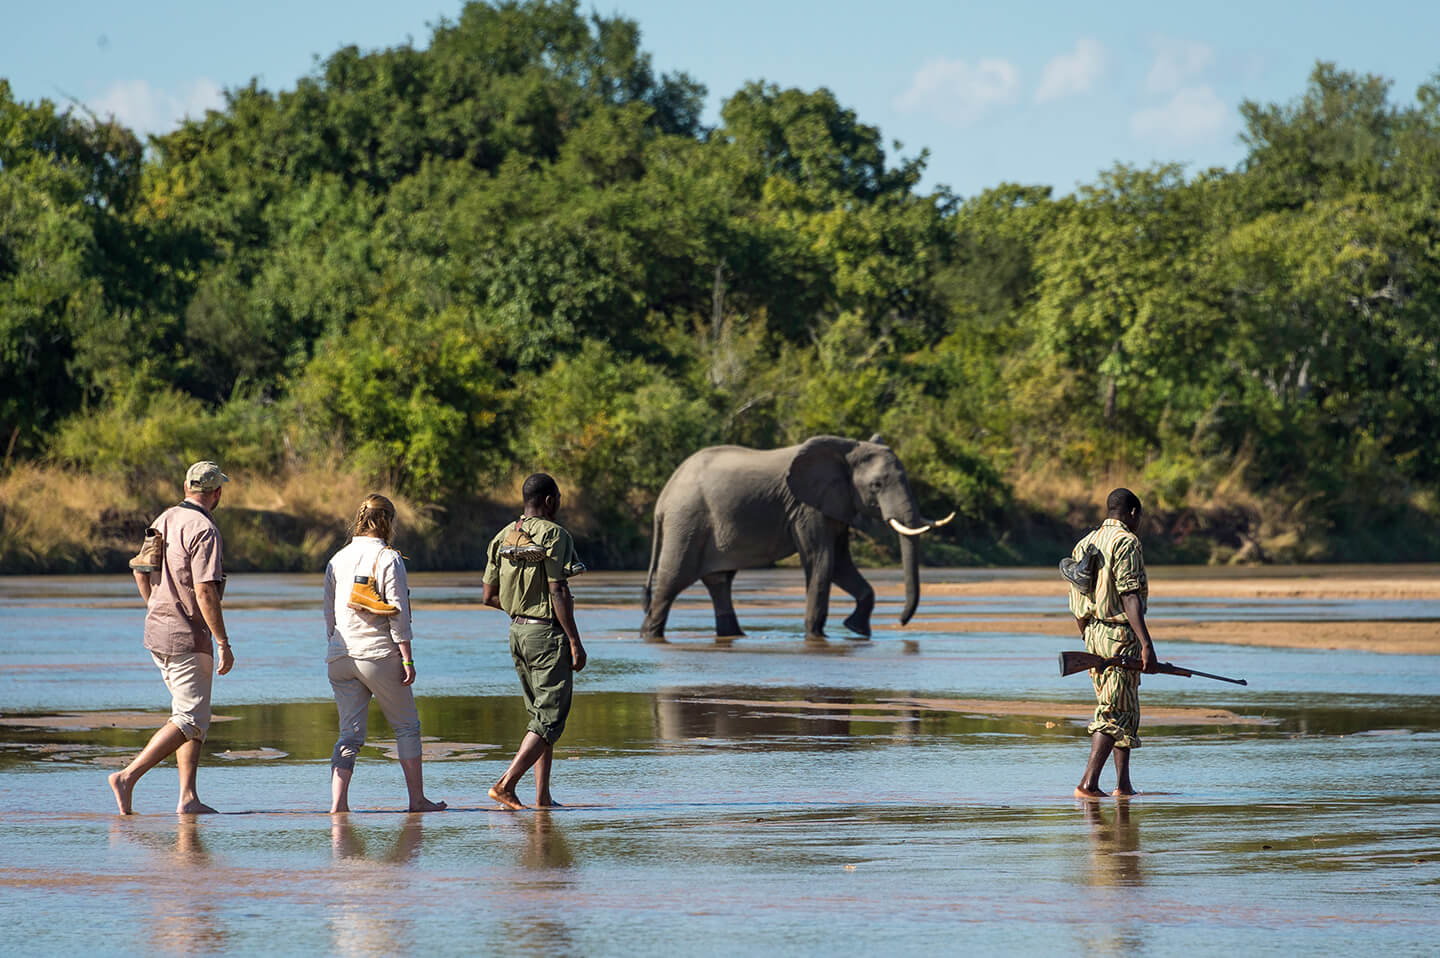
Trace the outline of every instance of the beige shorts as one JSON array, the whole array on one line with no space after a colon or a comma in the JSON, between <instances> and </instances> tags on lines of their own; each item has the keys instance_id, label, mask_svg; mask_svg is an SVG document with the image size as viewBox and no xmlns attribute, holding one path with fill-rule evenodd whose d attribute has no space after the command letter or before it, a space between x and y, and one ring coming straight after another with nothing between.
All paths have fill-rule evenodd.
<instances>
[{"instance_id":1,"label":"beige shorts","mask_svg":"<svg viewBox=\"0 0 1440 958\"><path fill-rule=\"evenodd\" d=\"M152 658L159 669L172 696L172 713L169 720L179 728L189 740L205 740L211 720L211 700L214 672L214 658L211 654L194 652L165 655L152 652Z\"/></svg>"}]
</instances>

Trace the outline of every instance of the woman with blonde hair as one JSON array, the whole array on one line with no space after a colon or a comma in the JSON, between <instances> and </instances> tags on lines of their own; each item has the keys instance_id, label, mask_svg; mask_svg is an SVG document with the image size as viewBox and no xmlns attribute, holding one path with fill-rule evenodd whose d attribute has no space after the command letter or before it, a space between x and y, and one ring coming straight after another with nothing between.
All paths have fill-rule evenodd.
<instances>
[{"instance_id":1,"label":"woman with blonde hair","mask_svg":"<svg viewBox=\"0 0 1440 958\"><path fill-rule=\"evenodd\" d=\"M395 522L395 509L389 498L373 493L361 502L352 525L352 541L331 558L326 569L324 609L328 640L326 662L339 713L340 734L332 755L332 813L349 811L348 791L358 750L365 742L369 702L374 696L394 731L398 756L409 795L409 812L441 811L447 804L428 800L423 793L420 724L411 686L415 679L408 587L403 557L389 545Z\"/></svg>"}]
</instances>

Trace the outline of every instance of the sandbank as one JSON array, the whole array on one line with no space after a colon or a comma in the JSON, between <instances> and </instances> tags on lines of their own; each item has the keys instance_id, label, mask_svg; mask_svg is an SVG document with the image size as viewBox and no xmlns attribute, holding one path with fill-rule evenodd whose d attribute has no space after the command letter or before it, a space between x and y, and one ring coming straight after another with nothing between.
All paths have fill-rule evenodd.
<instances>
[{"instance_id":1,"label":"sandbank","mask_svg":"<svg viewBox=\"0 0 1440 958\"><path fill-rule=\"evenodd\" d=\"M1147 618L1147 624L1159 648L1167 642L1190 642L1321 650L1352 650L1391 654L1440 655L1440 623L1429 621L1225 621ZM1012 615L1001 618L940 616L924 620L923 628L936 632L993 632L1065 636L1080 639L1074 621L1064 616L1037 615L1031 616ZM876 629L904 631L878 623Z\"/></svg>"},{"instance_id":2,"label":"sandbank","mask_svg":"<svg viewBox=\"0 0 1440 958\"><path fill-rule=\"evenodd\" d=\"M1150 576L1150 595L1153 602L1165 598L1294 599L1440 599L1440 576L1418 576L1392 577L1379 574L1372 575L1268 577L1242 578L1227 577L1165 578L1152 572ZM1055 596L1063 600L1066 591L1057 573L1055 580L1032 578L999 578L983 581L925 583L922 573L922 593L934 596ZM886 582L885 588L877 587L877 592L900 595L904 589Z\"/></svg>"},{"instance_id":3,"label":"sandbank","mask_svg":"<svg viewBox=\"0 0 1440 958\"><path fill-rule=\"evenodd\" d=\"M160 727L169 719L169 713L121 711L102 711L98 712L68 712L44 715L16 715L0 717L0 726L44 728L56 730L79 731L104 728L139 729L155 729ZM236 721L237 716L212 715L212 722Z\"/></svg>"}]
</instances>

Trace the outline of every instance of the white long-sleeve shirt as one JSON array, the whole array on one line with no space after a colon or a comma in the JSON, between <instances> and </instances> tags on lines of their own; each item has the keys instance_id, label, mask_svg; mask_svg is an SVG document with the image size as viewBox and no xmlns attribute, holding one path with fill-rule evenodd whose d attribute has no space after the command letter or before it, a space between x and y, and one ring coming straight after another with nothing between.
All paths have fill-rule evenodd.
<instances>
[{"instance_id":1,"label":"white long-sleeve shirt","mask_svg":"<svg viewBox=\"0 0 1440 958\"><path fill-rule=\"evenodd\" d=\"M324 609L328 641L326 663L348 656L355 659L379 659L394 653L398 643L412 641L409 594L404 563L399 553L375 537L357 536L332 557L327 566L325 581ZM374 576L375 589L385 601L399 608L400 612L390 617L348 608L348 604L352 584L357 576Z\"/></svg>"}]
</instances>

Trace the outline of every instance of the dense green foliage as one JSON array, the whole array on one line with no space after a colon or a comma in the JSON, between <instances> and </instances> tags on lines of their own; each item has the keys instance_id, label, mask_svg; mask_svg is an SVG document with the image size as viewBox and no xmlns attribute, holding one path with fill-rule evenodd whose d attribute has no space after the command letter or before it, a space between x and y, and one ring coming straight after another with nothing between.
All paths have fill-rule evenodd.
<instances>
[{"instance_id":1,"label":"dense green foliage","mask_svg":"<svg viewBox=\"0 0 1440 958\"><path fill-rule=\"evenodd\" d=\"M631 21L579 14L576 2L470 3L457 22L441 22L426 49L339 50L291 91L231 90L225 107L143 146L122 127L0 94L0 417L6 461L39 458L144 480L204 454L256 471L338 459L425 501L461 499L531 468L546 468L581 490L592 510L638 528L669 471L692 450L714 442L781 446L813 434L884 435L899 448L925 504L959 510L971 529L992 526L1011 503L1015 475L1140 468L1161 506L1204 500L1224 479L1293 508L1318 528L1341 527L1377 510L1435 509L1440 448L1440 82L1422 87L1413 106L1392 105L1386 82L1319 65L1294 103L1243 106L1249 155L1236 171L1114 168L1068 197L1009 183L967 199L917 191L925 157L892 161L879 134L830 95L751 83L726 100L718 129L700 127L702 88L685 76L656 76Z\"/></svg>"}]
</instances>

